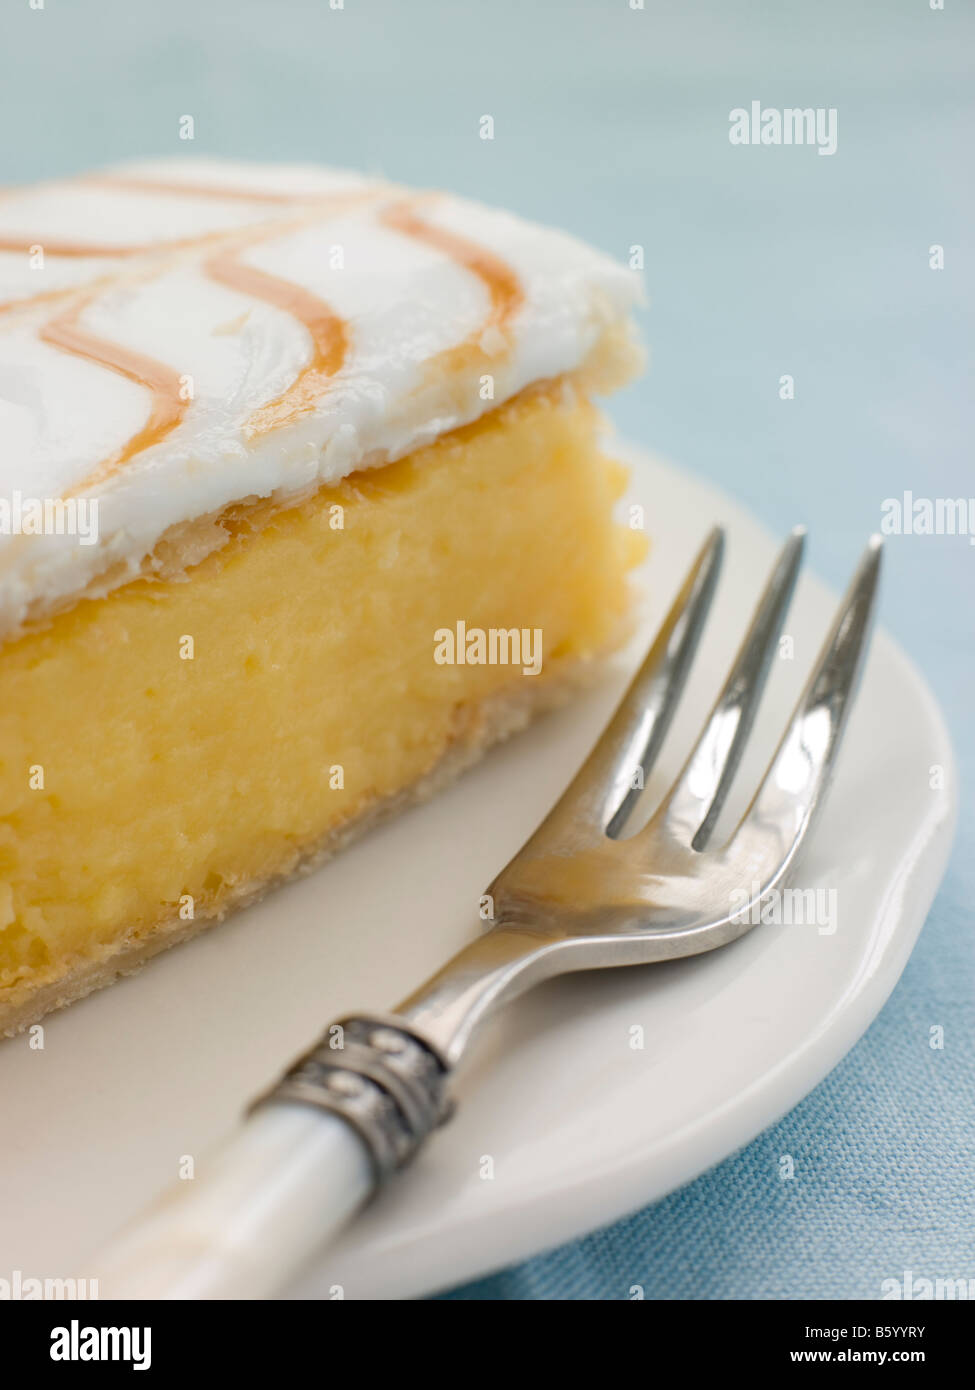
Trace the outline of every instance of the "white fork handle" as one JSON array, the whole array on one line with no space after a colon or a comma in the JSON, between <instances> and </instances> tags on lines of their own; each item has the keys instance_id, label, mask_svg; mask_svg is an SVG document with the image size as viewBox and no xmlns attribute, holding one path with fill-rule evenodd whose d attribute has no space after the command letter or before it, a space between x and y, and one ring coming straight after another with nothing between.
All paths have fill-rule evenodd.
<instances>
[{"instance_id":1,"label":"white fork handle","mask_svg":"<svg viewBox=\"0 0 975 1390\"><path fill-rule=\"evenodd\" d=\"M95 1262L100 1297L194 1299L261 1298L275 1294L333 1236L378 1184L410 1160L447 1112L445 1063L402 1017L356 1016L333 1025L252 1108L241 1129L195 1178L181 1183Z\"/></svg>"},{"instance_id":2,"label":"white fork handle","mask_svg":"<svg viewBox=\"0 0 975 1390\"><path fill-rule=\"evenodd\" d=\"M347 1220L373 1190L373 1169L365 1146L351 1126L338 1117L306 1105L281 1103L257 1109L195 1179L183 1181L104 1252L94 1267L100 1298L171 1299L259 1299L275 1294Z\"/></svg>"}]
</instances>

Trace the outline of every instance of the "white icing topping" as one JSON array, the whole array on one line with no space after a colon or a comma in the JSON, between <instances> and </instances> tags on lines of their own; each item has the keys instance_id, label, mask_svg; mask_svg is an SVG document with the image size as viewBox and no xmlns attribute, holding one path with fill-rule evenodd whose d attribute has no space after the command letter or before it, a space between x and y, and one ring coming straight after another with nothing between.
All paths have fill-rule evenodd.
<instances>
[{"instance_id":1,"label":"white icing topping","mask_svg":"<svg viewBox=\"0 0 975 1390\"><path fill-rule=\"evenodd\" d=\"M0 196L0 499L98 496L99 542L90 546L64 535L0 535L0 632L85 590L108 566L121 562L134 574L167 530L254 495L281 497L339 479L356 468L392 460L483 413L531 384L582 368L610 329L625 320L640 291L638 277L570 237L450 196L418 197L341 171L164 159ZM414 220L408 228L389 213L405 206ZM482 389L485 374L493 378L493 397Z\"/></svg>"}]
</instances>

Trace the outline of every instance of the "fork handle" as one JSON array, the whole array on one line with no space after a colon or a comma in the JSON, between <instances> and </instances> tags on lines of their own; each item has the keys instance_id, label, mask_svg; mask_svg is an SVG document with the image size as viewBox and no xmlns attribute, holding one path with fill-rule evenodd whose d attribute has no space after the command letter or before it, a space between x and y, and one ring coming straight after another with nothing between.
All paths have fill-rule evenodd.
<instances>
[{"instance_id":1,"label":"fork handle","mask_svg":"<svg viewBox=\"0 0 975 1390\"><path fill-rule=\"evenodd\" d=\"M312 1258L381 1184L411 1160L432 1130L450 1115L446 1081L485 1017L551 971L551 943L542 932L498 924L463 948L391 1015L354 1016L333 1025L250 1110L243 1126L198 1178L181 1184L95 1261L102 1298L263 1298L275 1292Z\"/></svg>"},{"instance_id":2,"label":"fork handle","mask_svg":"<svg viewBox=\"0 0 975 1390\"><path fill-rule=\"evenodd\" d=\"M445 1064L403 1019L393 1017L352 1017L330 1027L316 1045L253 1105L243 1126L197 1179L181 1184L102 1255L95 1267L101 1297L191 1299L262 1298L274 1293L311 1258L383 1182L411 1159L431 1131L448 1117Z\"/></svg>"}]
</instances>

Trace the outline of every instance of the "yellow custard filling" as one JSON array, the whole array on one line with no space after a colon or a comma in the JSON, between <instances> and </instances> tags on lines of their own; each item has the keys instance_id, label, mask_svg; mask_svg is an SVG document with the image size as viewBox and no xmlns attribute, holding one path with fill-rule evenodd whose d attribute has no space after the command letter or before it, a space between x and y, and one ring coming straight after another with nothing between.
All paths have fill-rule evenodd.
<instances>
[{"instance_id":1,"label":"yellow custard filling","mask_svg":"<svg viewBox=\"0 0 975 1390\"><path fill-rule=\"evenodd\" d=\"M228 543L176 580L141 579L98 599L88 599L0 649L0 1031L35 990L52 988L177 922L207 921L258 887L287 873L342 825L416 783L469 733L485 700L547 681L616 640L627 603L626 572L637 556L637 539L610 516L623 482L622 470L599 454L595 410L570 392L555 388L526 395L393 465L358 474L284 511L260 504L231 523ZM541 633L542 672L499 659L504 640L480 663L470 633Z\"/></svg>"}]
</instances>

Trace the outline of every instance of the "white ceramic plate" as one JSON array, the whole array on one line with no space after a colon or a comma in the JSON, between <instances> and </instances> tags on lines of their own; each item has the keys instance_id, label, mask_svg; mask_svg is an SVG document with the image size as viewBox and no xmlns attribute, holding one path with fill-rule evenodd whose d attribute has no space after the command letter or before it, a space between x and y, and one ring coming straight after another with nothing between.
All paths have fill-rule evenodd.
<instances>
[{"instance_id":1,"label":"white ceramic plate","mask_svg":"<svg viewBox=\"0 0 975 1390\"><path fill-rule=\"evenodd\" d=\"M415 1295L457 1283L582 1233L664 1195L750 1140L815 1086L855 1042L884 1003L907 959L944 870L955 817L954 792L931 790L931 767L940 763L954 789L950 745L935 701L908 658L878 632L829 803L799 873L798 886L824 890L820 924L759 927L731 947L683 962L562 979L513 1005L487 1032L457 1087L458 1113L411 1170L291 1292L325 1297L336 1284L352 1298ZM637 454L631 496L645 503L655 544L645 572L649 597L641 632L602 686L497 751L441 797L377 831L317 874L152 963L145 972L46 1020L44 1050L31 1050L26 1036L0 1045L4 1143L0 1155L0 1276L84 1277L90 1252L175 1177L185 1154L200 1161L257 1092L334 1017L358 1008L387 1009L477 930L476 897L556 798L604 722L707 529L717 520L729 529L729 550L714 614L652 788L667 784L715 693L778 543L717 490ZM827 627L836 598L811 578L802 580L787 626L795 656L778 660L729 813L740 807L775 741Z\"/></svg>"}]
</instances>

